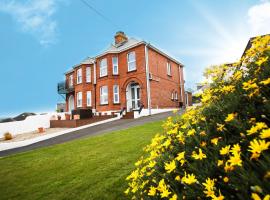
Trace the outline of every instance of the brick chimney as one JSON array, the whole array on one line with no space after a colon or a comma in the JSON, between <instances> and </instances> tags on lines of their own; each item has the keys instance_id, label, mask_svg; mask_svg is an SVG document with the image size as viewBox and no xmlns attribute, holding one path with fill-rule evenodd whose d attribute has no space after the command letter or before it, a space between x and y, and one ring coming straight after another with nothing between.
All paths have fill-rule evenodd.
<instances>
[{"instance_id":1,"label":"brick chimney","mask_svg":"<svg viewBox=\"0 0 270 200\"><path fill-rule=\"evenodd\" d=\"M115 37L115 45L118 45L123 43L127 41L128 39L124 32L120 31L119 31L115 34L114 39Z\"/></svg>"}]
</instances>

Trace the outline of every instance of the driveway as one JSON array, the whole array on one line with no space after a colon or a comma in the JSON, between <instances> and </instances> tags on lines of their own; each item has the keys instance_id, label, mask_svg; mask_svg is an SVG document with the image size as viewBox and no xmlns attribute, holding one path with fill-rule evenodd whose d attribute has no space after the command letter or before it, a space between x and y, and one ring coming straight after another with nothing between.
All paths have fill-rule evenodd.
<instances>
[{"instance_id":1,"label":"driveway","mask_svg":"<svg viewBox=\"0 0 270 200\"><path fill-rule=\"evenodd\" d=\"M167 113L156 114L151 116L143 117L136 119L122 119L106 123L79 130L61 135L42 141L26 146L21 147L13 149L2 151L0 153L0 157L6 156L22 152L33 150L38 148L45 147L57 144L59 144L77 139L105 133L118 130L125 129L135 126L142 125L149 122L153 122L163 120L172 115L172 112L165 112Z\"/></svg>"}]
</instances>

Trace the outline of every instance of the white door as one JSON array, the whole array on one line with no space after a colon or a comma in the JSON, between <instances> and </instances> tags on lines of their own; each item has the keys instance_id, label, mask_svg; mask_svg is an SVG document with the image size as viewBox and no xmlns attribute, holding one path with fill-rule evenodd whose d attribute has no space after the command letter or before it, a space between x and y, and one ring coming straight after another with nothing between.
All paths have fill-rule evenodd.
<instances>
[{"instance_id":1,"label":"white door","mask_svg":"<svg viewBox=\"0 0 270 200\"><path fill-rule=\"evenodd\" d=\"M131 95L132 109L134 110L139 109L140 105L140 88L138 84L132 84L131 87Z\"/></svg>"},{"instance_id":2,"label":"white door","mask_svg":"<svg viewBox=\"0 0 270 200\"><path fill-rule=\"evenodd\" d=\"M69 106L69 110L67 111L72 112L70 111L74 110L74 97L72 94L69 98L69 104L68 102Z\"/></svg>"}]
</instances>

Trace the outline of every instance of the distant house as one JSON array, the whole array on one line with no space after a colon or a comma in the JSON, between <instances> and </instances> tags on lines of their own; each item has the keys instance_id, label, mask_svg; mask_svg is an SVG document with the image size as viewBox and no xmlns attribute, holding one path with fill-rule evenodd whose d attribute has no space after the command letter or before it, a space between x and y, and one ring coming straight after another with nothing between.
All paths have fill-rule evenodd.
<instances>
[{"instance_id":1,"label":"distant house","mask_svg":"<svg viewBox=\"0 0 270 200\"><path fill-rule=\"evenodd\" d=\"M154 110L161 109L178 108L185 105L185 92L184 87L183 64L152 45L144 41L132 38L128 38L123 32L117 32L114 37L115 41L107 50L94 57L90 57L84 60L65 73L66 80L58 85L58 94L65 94L66 102L66 111L83 108L90 108L95 112L116 112L124 109L128 112L140 110L143 110L149 114Z\"/></svg>"}]
</instances>

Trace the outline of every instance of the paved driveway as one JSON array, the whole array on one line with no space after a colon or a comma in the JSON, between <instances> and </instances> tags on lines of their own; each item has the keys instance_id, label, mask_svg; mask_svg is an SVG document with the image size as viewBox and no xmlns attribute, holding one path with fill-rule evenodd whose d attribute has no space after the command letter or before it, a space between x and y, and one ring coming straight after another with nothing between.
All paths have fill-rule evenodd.
<instances>
[{"instance_id":1,"label":"paved driveway","mask_svg":"<svg viewBox=\"0 0 270 200\"><path fill-rule=\"evenodd\" d=\"M62 143L80 138L87 137L113 131L124 129L126 129L130 127L144 124L150 122L159 121L164 119L172 115L172 112L165 112L167 113L156 114L151 116L143 117L136 119L122 119L98 125L83 129L68 133L52 138L42 141L26 146L8 150L2 151L0 153L0 157L6 156L35 149Z\"/></svg>"}]
</instances>

